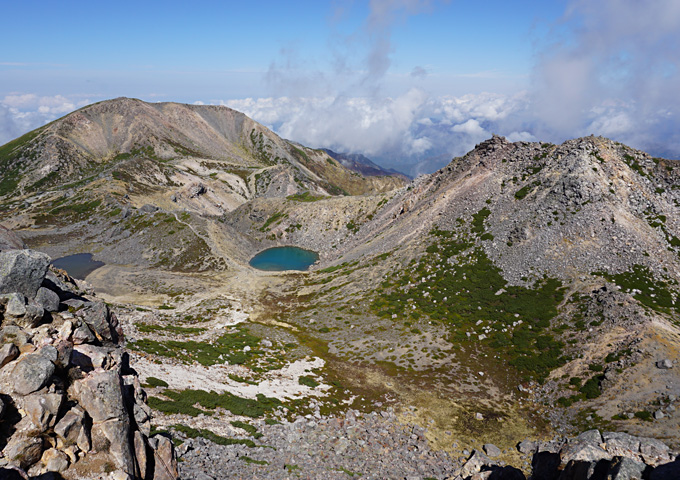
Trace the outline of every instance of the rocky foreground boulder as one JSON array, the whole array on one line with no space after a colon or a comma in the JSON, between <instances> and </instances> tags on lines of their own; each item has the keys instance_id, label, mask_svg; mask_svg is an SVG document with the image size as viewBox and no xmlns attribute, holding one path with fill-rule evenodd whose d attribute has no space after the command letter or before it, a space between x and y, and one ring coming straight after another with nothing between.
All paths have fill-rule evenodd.
<instances>
[{"instance_id":1,"label":"rocky foreground boulder","mask_svg":"<svg viewBox=\"0 0 680 480\"><path fill-rule=\"evenodd\" d=\"M84 293L86 289L62 271L50 267L50 257L38 252L7 247L22 246L11 237L0 250L0 478L90 478L175 480L178 476L173 443L165 437L151 435L150 410L136 373L129 367L127 354L122 347L122 331L115 316L105 304Z\"/></svg>"}]
</instances>

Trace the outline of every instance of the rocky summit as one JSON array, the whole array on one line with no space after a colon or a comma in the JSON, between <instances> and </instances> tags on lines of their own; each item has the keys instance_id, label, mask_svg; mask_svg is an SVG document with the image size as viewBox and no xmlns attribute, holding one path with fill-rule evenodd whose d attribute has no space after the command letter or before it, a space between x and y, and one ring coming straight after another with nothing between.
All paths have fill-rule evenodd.
<instances>
[{"instance_id":1,"label":"rocky summit","mask_svg":"<svg viewBox=\"0 0 680 480\"><path fill-rule=\"evenodd\" d=\"M601 137L578 138L559 145L491 138L437 172L409 181L362 160L288 142L240 113L227 108L115 99L82 109L0 147L0 412L0 465L6 478L255 478L618 479L678 479L680 372L680 165ZM316 252L320 259L306 271L262 271L249 266L250 258L265 249L291 245ZM91 254L97 263L78 280L51 265L52 258L68 269L71 254Z\"/></svg>"}]
</instances>

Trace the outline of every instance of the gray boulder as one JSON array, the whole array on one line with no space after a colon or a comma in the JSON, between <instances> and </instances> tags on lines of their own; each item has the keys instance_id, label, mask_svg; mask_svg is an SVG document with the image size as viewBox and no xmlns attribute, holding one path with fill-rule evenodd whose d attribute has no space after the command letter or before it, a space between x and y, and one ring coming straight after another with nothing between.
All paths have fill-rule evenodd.
<instances>
[{"instance_id":1,"label":"gray boulder","mask_svg":"<svg viewBox=\"0 0 680 480\"><path fill-rule=\"evenodd\" d=\"M109 310L107 306L102 302L87 302L77 314L91 329L99 341L118 343L122 334L122 330L120 330L117 319Z\"/></svg>"},{"instance_id":2,"label":"gray boulder","mask_svg":"<svg viewBox=\"0 0 680 480\"><path fill-rule=\"evenodd\" d=\"M0 349L0 368L4 367L7 364L15 359L19 356L19 350L15 344L11 343L5 343Z\"/></svg>"},{"instance_id":3,"label":"gray boulder","mask_svg":"<svg viewBox=\"0 0 680 480\"><path fill-rule=\"evenodd\" d=\"M502 453L500 449L496 446L492 444L483 444L483 449L487 456L491 458L499 456Z\"/></svg>"},{"instance_id":4,"label":"gray boulder","mask_svg":"<svg viewBox=\"0 0 680 480\"><path fill-rule=\"evenodd\" d=\"M523 454L530 454L534 453L537 449L537 445L536 442L528 440L523 440L525 441L520 442L517 446L518 451Z\"/></svg>"},{"instance_id":5,"label":"gray boulder","mask_svg":"<svg viewBox=\"0 0 680 480\"><path fill-rule=\"evenodd\" d=\"M669 446L659 440L651 438L640 438L640 451L643 460L646 464L654 466L666 463L672 460Z\"/></svg>"},{"instance_id":6,"label":"gray boulder","mask_svg":"<svg viewBox=\"0 0 680 480\"><path fill-rule=\"evenodd\" d=\"M111 348L85 344L78 345L73 348L72 361L73 365L80 367L84 371L90 371L96 368L102 368L107 369L113 362L110 356L111 352Z\"/></svg>"},{"instance_id":7,"label":"gray boulder","mask_svg":"<svg viewBox=\"0 0 680 480\"><path fill-rule=\"evenodd\" d=\"M614 456L603 448L603 440L602 436L598 430L590 430L580 434L566 445L562 447L559 453L561 464L564 468L565 472L572 472L568 475L574 475L564 478L581 478L579 475L587 475L584 472L590 472L596 463L603 460L610 461ZM589 478L591 477L585 476L583 478Z\"/></svg>"},{"instance_id":8,"label":"gray boulder","mask_svg":"<svg viewBox=\"0 0 680 480\"><path fill-rule=\"evenodd\" d=\"M20 347L28 343L31 338L31 335L18 326L14 325L5 325L0 331L0 343L12 343L18 347Z\"/></svg>"},{"instance_id":9,"label":"gray boulder","mask_svg":"<svg viewBox=\"0 0 680 480\"><path fill-rule=\"evenodd\" d=\"M662 369L669 369L673 368L673 362L669 359L666 359L668 358L657 361L656 364L657 368Z\"/></svg>"},{"instance_id":10,"label":"gray boulder","mask_svg":"<svg viewBox=\"0 0 680 480\"><path fill-rule=\"evenodd\" d=\"M40 460L44 447L44 441L39 431L35 430L32 424L28 418L23 418L16 426L16 431L8 440L3 452L5 459L13 466L17 466L23 469L26 469Z\"/></svg>"},{"instance_id":11,"label":"gray boulder","mask_svg":"<svg viewBox=\"0 0 680 480\"><path fill-rule=\"evenodd\" d=\"M153 213L159 210L159 207L149 204L145 204L140 208L140 212L147 213Z\"/></svg>"},{"instance_id":12,"label":"gray boulder","mask_svg":"<svg viewBox=\"0 0 680 480\"><path fill-rule=\"evenodd\" d=\"M95 343L96 337L90 328L84 323L80 323L73 332L72 337L73 343L76 345Z\"/></svg>"},{"instance_id":13,"label":"gray boulder","mask_svg":"<svg viewBox=\"0 0 680 480\"><path fill-rule=\"evenodd\" d=\"M16 293L10 293L5 295L3 300L6 300L5 314L15 317L23 317L26 313L26 300L23 294Z\"/></svg>"},{"instance_id":14,"label":"gray boulder","mask_svg":"<svg viewBox=\"0 0 680 480\"><path fill-rule=\"evenodd\" d=\"M39 353L26 355L18 361L14 368L12 373L14 380L14 390L21 395L27 395L36 391L48 384L55 370L55 365L48 359Z\"/></svg>"},{"instance_id":15,"label":"gray boulder","mask_svg":"<svg viewBox=\"0 0 680 480\"><path fill-rule=\"evenodd\" d=\"M0 226L0 251L3 251L17 249L25 249L26 247L24 243L19 236L12 231L1 225Z\"/></svg>"},{"instance_id":16,"label":"gray boulder","mask_svg":"<svg viewBox=\"0 0 680 480\"><path fill-rule=\"evenodd\" d=\"M112 419L127 418L127 412L123 403L123 396L120 377L116 371L107 371L93 372L85 378L75 381L73 385L73 390L74 396L92 418L94 422L101 422Z\"/></svg>"},{"instance_id":17,"label":"gray boulder","mask_svg":"<svg viewBox=\"0 0 680 480\"><path fill-rule=\"evenodd\" d=\"M605 432L603 435L606 450L611 454L618 457L633 457L637 458L639 455L640 442L638 438L622 432Z\"/></svg>"},{"instance_id":18,"label":"gray boulder","mask_svg":"<svg viewBox=\"0 0 680 480\"><path fill-rule=\"evenodd\" d=\"M34 393L23 398L21 403L24 410L37 429L43 432L55 426L56 419L64 399L63 395L55 393L51 394L36 394Z\"/></svg>"},{"instance_id":19,"label":"gray boulder","mask_svg":"<svg viewBox=\"0 0 680 480\"><path fill-rule=\"evenodd\" d=\"M36 352L52 362L56 363L58 356L58 351L53 345L49 344L42 347Z\"/></svg>"},{"instance_id":20,"label":"gray boulder","mask_svg":"<svg viewBox=\"0 0 680 480\"><path fill-rule=\"evenodd\" d=\"M130 437L130 425L127 416L120 419L113 419L98 423L94 423L92 427L92 443L94 448L99 451L108 451L116 466L120 470L131 476L135 477L135 463L129 439Z\"/></svg>"},{"instance_id":21,"label":"gray boulder","mask_svg":"<svg viewBox=\"0 0 680 480\"><path fill-rule=\"evenodd\" d=\"M67 300L76 296L73 290L77 290L77 286L73 283L69 284L67 280L63 280L55 273L51 270L48 270L41 286L56 293L61 301Z\"/></svg>"},{"instance_id":22,"label":"gray boulder","mask_svg":"<svg viewBox=\"0 0 680 480\"><path fill-rule=\"evenodd\" d=\"M37 305L41 306L45 310L49 312L57 312L59 309L60 298L58 294L53 291L49 289L44 287L40 287L37 292L34 302Z\"/></svg>"},{"instance_id":23,"label":"gray boulder","mask_svg":"<svg viewBox=\"0 0 680 480\"><path fill-rule=\"evenodd\" d=\"M16 323L24 327L33 328L38 327L42 323L45 316L45 310L41 306L29 303L26 307L26 312L24 316L19 319L17 319Z\"/></svg>"},{"instance_id":24,"label":"gray boulder","mask_svg":"<svg viewBox=\"0 0 680 480\"><path fill-rule=\"evenodd\" d=\"M482 467L489 467L497 464L493 461L486 455L478 450L474 450L471 456L463 466L460 475L464 478L469 477L481 471Z\"/></svg>"},{"instance_id":25,"label":"gray boulder","mask_svg":"<svg viewBox=\"0 0 680 480\"><path fill-rule=\"evenodd\" d=\"M650 470L652 469L643 463L627 457L616 457L612 462L607 473L606 480L641 480L646 470Z\"/></svg>"},{"instance_id":26,"label":"gray boulder","mask_svg":"<svg viewBox=\"0 0 680 480\"><path fill-rule=\"evenodd\" d=\"M148 436L151 430L151 410L146 403L134 403L133 408L133 416L139 430L141 432Z\"/></svg>"},{"instance_id":27,"label":"gray boulder","mask_svg":"<svg viewBox=\"0 0 680 480\"><path fill-rule=\"evenodd\" d=\"M135 458L139 475L142 478L146 478L149 465L149 460L147 452L148 448L146 440L144 436L141 432L135 430L133 438L133 443Z\"/></svg>"},{"instance_id":28,"label":"gray boulder","mask_svg":"<svg viewBox=\"0 0 680 480\"><path fill-rule=\"evenodd\" d=\"M20 293L30 299L34 298L44 279L50 263L50 257L43 253L30 250L9 250L0 252L0 293Z\"/></svg>"},{"instance_id":29,"label":"gray boulder","mask_svg":"<svg viewBox=\"0 0 680 480\"><path fill-rule=\"evenodd\" d=\"M85 411L81 408L76 406L70 409L59 421L54 428L54 432L68 445L76 444L79 437L82 431L85 427Z\"/></svg>"},{"instance_id":30,"label":"gray boulder","mask_svg":"<svg viewBox=\"0 0 680 480\"><path fill-rule=\"evenodd\" d=\"M582 443L599 444L603 443L603 438L598 429L593 429L583 432L576 437L573 441L577 443Z\"/></svg>"},{"instance_id":31,"label":"gray boulder","mask_svg":"<svg viewBox=\"0 0 680 480\"><path fill-rule=\"evenodd\" d=\"M130 475L134 475L135 466L129 440L130 436L130 423L124 401L120 375L114 370L93 372L85 378L75 381L72 387L72 395L92 418L93 423L91 433L92 446L99 451L109 451L116 464L117 468Z\"/></svg>"}]
</instances>

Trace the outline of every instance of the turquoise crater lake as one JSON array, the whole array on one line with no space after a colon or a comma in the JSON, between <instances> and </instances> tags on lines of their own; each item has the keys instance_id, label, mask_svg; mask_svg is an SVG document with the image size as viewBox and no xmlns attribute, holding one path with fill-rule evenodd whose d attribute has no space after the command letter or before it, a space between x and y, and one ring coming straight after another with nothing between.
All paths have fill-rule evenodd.
<instances>
[{"instance_id":1,"label":"turquoise crater lake","mask_svg":"<svg viewBox=\"0 0 680 480\"><path fill-rule=\"evenodd\" d=\"M254 256L249 262L250 266L260 270L271 271L298 270L302 271L306 270L314 263L319 260L319 256L316 252L295 247L276 247L265 250Z\"/></svg>"}]
</instances>

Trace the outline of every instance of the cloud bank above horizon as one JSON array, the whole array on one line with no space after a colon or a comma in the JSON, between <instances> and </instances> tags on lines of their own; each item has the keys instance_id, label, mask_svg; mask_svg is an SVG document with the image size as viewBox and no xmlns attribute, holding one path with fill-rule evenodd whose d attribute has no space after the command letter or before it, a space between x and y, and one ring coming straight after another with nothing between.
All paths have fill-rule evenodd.
<instances>
[{"instance_id":1,"label":"cloud bank above horizon","mask_svg":"<svg viewBox=\"0 0 680 480\"><path fill-rule=\"evenodd\" d=\"M396 97L384 97L369 93L359 97L340 93L315 97L288 96L234 100L219 102L241 111L270 127L283 136L307 145L363 153L389 165L410 166L408 173L417 174L432 168L431 157L461 155L495 132L513 140L561 142L565 139L593 134L609 137L656 154L676 158L680 157L680 4L672 0L657 0L643 3L632 0L604 0L595 4L586 0L572 0L562 18L549 32L550 43L539 52L533 72L531 89L513 94L480 93L460 96L430 95L424 90L415 87ZM372 32L372 42L364 61L368 67L355 84L361 87L370 86L377 92L389 66L390 30L395 15L407 8L412 13L429 6L429 2L380 0L364 26L370 31L377 15L386 18L377 32ZM286 79L282 84L290 87L300 77L299 72L277 71L270 75ZM426 69L415 67L416 76L427 76ZM434 163L440 167L446 159ZM316 74L317 83L324 76Z\"/></svg>"},{"instance_id":2,"label":"cloud bank above horizon","mask_svg":"<svg viewBox=\"0 0 680 480\"><path fill-rule=\"evenodd\" d=\"M414 174L432 171L495 133L513 140L560 142L569 138L592 134L606 136L659 156L680 159L680 4L674 0L604 0L595 3L584 0L569 0L564 14L537 43L534 67L524 88L508 92L494 91L452 95L428 88L445 77L429 65L415 65L409 74L397 74L392 71L395 48L394 32L407 18L437 10L440 2L419 0L372 0L363 22L350 32L332 31L328 57L332 57L332 69L315 69L293 48L283 49L263 76L271 93L240 98L195 99L189 101L226 105L239 110L283 136L311 147L325 147L344 152L362 153L383 164ZM42 95L30 94L10 94L0 99L0 145L5 142L92 101L103 99L97 95ZM495 72L479 72L475 77L494 76Z\"/></svg>"}]
</instances>

